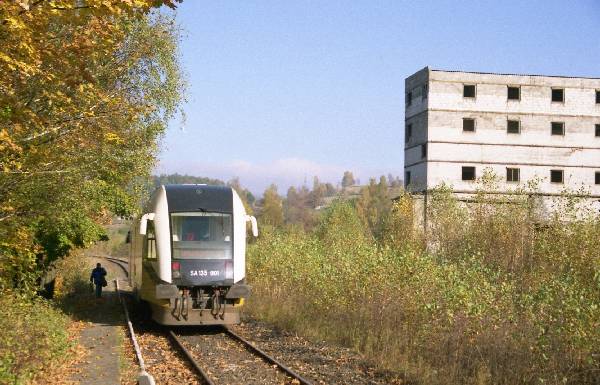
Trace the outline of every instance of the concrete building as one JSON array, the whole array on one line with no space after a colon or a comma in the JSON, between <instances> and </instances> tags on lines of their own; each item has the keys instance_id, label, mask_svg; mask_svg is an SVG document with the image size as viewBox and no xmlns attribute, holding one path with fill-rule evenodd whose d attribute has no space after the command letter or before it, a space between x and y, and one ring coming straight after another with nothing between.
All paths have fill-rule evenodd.
<instances>
[{"instance_id":1,"label":"concrete building","mask_svg":"<svg viewBox=\"0 0 600 385\"><path fill-rule=\"evenodd\" d=\"M535 178L540 178L539 191L546 196L555 196L565 189L577 190L583 186L589 192L592 199L600 199L600 79L553 76L496 74L433 70L426 67L405 80L406 103L405 118L405 185L410 192L424 193L442 183L452 186L455 193L466 195L473 193L476 187L475 181L487 167L501 177L500 192L512 192L517 186Z\"/></svg>"}]
</instances>

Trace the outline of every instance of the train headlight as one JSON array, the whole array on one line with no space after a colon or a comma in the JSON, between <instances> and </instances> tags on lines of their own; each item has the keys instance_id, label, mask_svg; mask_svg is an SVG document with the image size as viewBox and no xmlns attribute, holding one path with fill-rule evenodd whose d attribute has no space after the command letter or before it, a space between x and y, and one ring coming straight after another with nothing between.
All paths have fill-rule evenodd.
<instances>
[{"instance_id":1,"label":"train headlight","mask_svg":"<svg viewBox=\"0 0 600 385\"><path fill-rule=\"evenodd\" d=\"M233 279L233 261L226 261L225 264L225 279Z\"/></svg>"},{"instance_id":2,"label":"train headlight","mask_svg":"<svg viewBox=\"0 0 600 385\"><path fill-rule=\"evenodd\" d=\"M172 277L175 278L179 278L181 277L180 270L180 263L178 262L172 262Z\"/></svg>"}]
</instances>

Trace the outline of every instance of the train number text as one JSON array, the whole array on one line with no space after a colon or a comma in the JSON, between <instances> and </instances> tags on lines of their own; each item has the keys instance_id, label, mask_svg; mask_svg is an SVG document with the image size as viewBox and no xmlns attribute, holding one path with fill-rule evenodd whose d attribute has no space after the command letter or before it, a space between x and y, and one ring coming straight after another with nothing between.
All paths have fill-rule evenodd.
<instances>
[{"instance_id":1,"label":"train number text","mask_svg":"<svg viewBox=\"0 0 600 385\"><path fill-rule=\"evenodd\" d=\"M217 277L221 274L219 270L209 270L211 271L205 270L191 270L190 272L190 276L195 277L204 277L206 276Z\"/></svg>"}]
</instances>

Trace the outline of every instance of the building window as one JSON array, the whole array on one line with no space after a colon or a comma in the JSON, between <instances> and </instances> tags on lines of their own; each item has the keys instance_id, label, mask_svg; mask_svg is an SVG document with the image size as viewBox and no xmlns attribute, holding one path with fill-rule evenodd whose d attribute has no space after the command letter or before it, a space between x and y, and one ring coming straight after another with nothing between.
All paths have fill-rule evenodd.
<instances>
[{"instance_id":1,"label":"building window","mask_svg":"<svg viewBox=\"0 0 600 385\"><path fill-rule=\"evenodd\" d=\"M595 135L596 137L600 137L600 124L596 124L595 127Z\"/></svg>"},{"instance_id":2,"label":"building window","mask_svg":"<svg viewBox=\"0 0 600 385\"><path fill-rule=\"evenodd\" d=\"M408 186L410 184L411 180L411 173L410 171L406 171L405 174L405 186Z\"/></svg>"},{"instance_id":3,"label":"building window","mask_svg":"<svg viewBox=\"0 0 600 385\"><path fill-rule=\"evenodd\" d=\"M474 132L475 130L475 119L469 118L463 118L463 131L468 132Z\"/></svg>"},{"instance_id":4,"label":"building window","mask_svg":"<svg viewBox=\"0 0 600 385\"><path fill-rule=\"evenodd\" d=\"M551 134L553 135L557 135L564 136L565 133L564 128L564 123L562 122L552 122L551 125Z\"/></svg>"},{"instance_id":5,"label":"building window","mask_svg":"<svg viewBox=\"0 0 600 385\"><path fill-rule=\"evenodd\" d=\"M428 95L428 85L424 85L422 88L422 97L423 99L427 99Z\"/></svg>"},{"instance_id":6,"label":"building window","mask_svg":"<svg viewBox=\"0 0 600 385\"><path fill-rule=\"evenodd\" d=\"M405 143L408 143L410 139L412 136L412 124L407 124L405 130Z\"/></svg>"},{"instance_id":7,"label":"building window","mask_svg":"<svg viewBox=\"0 0 600 385\"><path fill-rule=\"evenodd\" d=\"M464 85L463 88L463 97L468 98L475 98L476 94L476 86L474 85Z\"/></svg>"},{"instance_id":8,"label":"building window","mask_svg":"<svg viewBox=\"0 0 600 385\"><path fill-rule=\"evenodd\" d=\"M410 106L412 103L412 92L408 92L406 95L406 106Z\"/></svg>"},{"instance_id":9,"label":"building window","mask_svg":"<svg viewBox=\"0 0 600 385\"><path fill-rule=\"evenodd\" d=\"M421 156L422 158L426 158L427 156L427 144L422 144L421 147Z\"/></svg>"},{"instance_id":10,"label":"building window","mask_svg":"<svg viewBox=\"0 0 600 385\"><path fill-rule=\"evenodd\" d=\"M596 90L595 94L596 96L596 104L600 104L600 90Z\"/></svg>"},{"instance_id":11,"label":"building window","mask_svg":"<svg viewBox=\"0 0 600 385\"><path fill-rule=\"evenodd\" d=\"M507 91L507 99L510 100L520 100L520 87L514 87L508 86Z\"/></svg>"},{"instance_id":12,"label":"building window","mask_svg":"<svg viewBox=\"0 0 600 385\"><path fill-rule=\"evenodd\" d=\"M550 179L552 183L563 183L563 170L551 170L550 173Z\"/></svg>"},{"instance_id":13,"label":"building window","mask_svg":"<svg viewBox=\"0 0 600 385\"><path fill-rule=\"evenodd\" d=\"M469 166L463 166L462 169L462 180L465 181L471 181L475 180L475 167Z\"/></svg>"},{"instance_id":14,"label":"building window","mask_svg":"<svg viewBox=\"0 0 600 385\"><path fill-rule=\"evenodd\" d=\"M507 182L519 182L520 180L520 169L518 168L508 168L506 169L507 173L506 178Z\"/></svg>"},{"instance_id":15,"label":"building window","mask_svg":"<svg viewBox=\"0 0 600 385\"><path fill-rule=\"evenodd\" d=\"M507 133L515 134L519 134L520 132L520 121L516 120L507 120Z\"/></svg>"},{"instance_id":16,"label":"building window","mask_svg":"<svg viewBox=\"0 0 600 385\"><path fill-rule=\"evenodd\" d=\"M595 183L596 185L600 185L600 172L595 172Z\"/></svg>"},{"instance_id":17,"label":"building window","mask_svg":"<svg viewBox=\"0 0 600 385\"><path fill-rule=\"evenodd\" d=\"M552 91L552 102L564 102L564 89L560 88L553 88Z\"/></svg>"}]
</instances>

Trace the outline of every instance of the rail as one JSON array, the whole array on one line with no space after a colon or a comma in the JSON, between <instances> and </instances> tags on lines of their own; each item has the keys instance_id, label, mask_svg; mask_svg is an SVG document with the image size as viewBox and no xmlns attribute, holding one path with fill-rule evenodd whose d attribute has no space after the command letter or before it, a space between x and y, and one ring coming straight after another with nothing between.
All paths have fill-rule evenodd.
<instances>
[{"instance_id":1,"label":"rail","mask_svg":"<svg viewBox=\"0 0 600 385\"><path fill-rule=\"evenodd\" d=\"M268 363L274 365L279 370L288 376L298 381L299 384L304 385L312 385L312 382L301 376L290 368L271 356L225 326L223 328L225 332L224 334L242 344L247 350L256 355ZM184 355L202 379L207 385L216 385L198 363L191 352L186 348L179 337L170 329L168 333L171 339Z\"/></svg>"},{"instance_id":2,"label":"rail","mask_svg":"<svg viewBox=\"0 0 600 385\"><path fill-rule=\"evenodd\" d=\"M113 257L106 255L94 255L89 257L101 258L109 261L115 264L120 267L123 271L126 277L129 277L129 273L128 268L124 266L124 263L128 265L128 261L123 260L115 257Z\"/></svg>"},{"instance_id":3,"label":"rail","mask_svg":"<svg viewBox=\"0 0 600 385\"><path fill-rule=\"evenodd\" d=\"M129 315L126 304L123 300L120 294L119 286L119 282L116 278L114 281L115 285L115 289L120 303L122 304L130 336L140 368L140 372L138 376L138 385L155 385L155 382L153 376L146 372L144 360L136 337L133 328Z\"/></svg>"},{"instance_id":4,"label":"rail","mask_svg":"<svg viewBox=\"0 0 600 385\"><path fill-rule=\"evenodd\" d=\"M174 343L180 349L185 356L196 371L202 378L204 382L208 385L215 385L208 375L200 366L194 358L190 351L185 347L177 335L170 329L168 333Z\"/></svg>"},{"instance_id":5,"label":"rail","mask_svg":"<svg viewBox=\"0 0 600 385\"><path fill-rule=\"evenodd\" d=\"M227 327L224 328L227 334L234 339L242 343L245 347L259 356L266 361L272 364L277 366L277 368L285 373L289 376L297 380L302 385L313 385L310 381L304 378L290 368L285 365L279 361L269 355L239 335L235 333Z\"/></svg>"}]
</instances>

